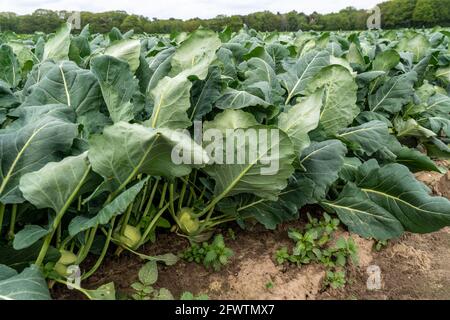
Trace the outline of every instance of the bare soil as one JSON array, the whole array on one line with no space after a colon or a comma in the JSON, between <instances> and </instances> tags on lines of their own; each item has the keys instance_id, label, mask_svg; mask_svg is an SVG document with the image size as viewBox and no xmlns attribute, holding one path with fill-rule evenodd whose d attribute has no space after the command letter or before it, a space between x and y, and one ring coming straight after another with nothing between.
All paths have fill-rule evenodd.
<instances>
[{"instance_id":1,"label":"bare soil","mask_svg":"<svg viewBox=\"0 0 450 320\"><path fill-rule=\"evenodd\" d=\"M347 267L347 284L344 289L337 290L323 287L325 267L315 264L300 267L294 266L280 266L275 263L273 257L276 250L291 243L287 235L287 230L292 227L300 229L304 222L303 218L294 223L284 224L274 231L269 231L258 225L244 231L232 225L236 236L235 241L226 236L226 243L234 252L231 262L219 272L212 272L195 263L187 263L181 260L174 266L164 266L160 264L157 286L169 289L175 297L179 297L185 290L197 294L206 294L212 299L371 299L450 299L450 228L445 228L435 233L423 235L407 233L398 239L390 241L386 247L379 251L374 250L374 241L361 238L342 229L338 232L337 236L352 236L359 248L359 265ZM120 297L124 297L132 293L130 286L137 278L138 271L145 262L133 254L125 252L118 257L109 255L97 273L82 284L86 288L94 288L113 280ZM144 247L141 251L149 255L181 252L189 245L188 241L174 234L161 234L156 244ZM443 174L422 172L415 176L427 184L434 193L450 198L450 173ZM369 290L366 283L374 266L381 270L381 290ZM84 299L76 292L56 285L52 295L57 299ZM222 232L226 235L228 230L224 228ZM305 216L303 209L301 217Z\"/></svg>"}]
</instances>

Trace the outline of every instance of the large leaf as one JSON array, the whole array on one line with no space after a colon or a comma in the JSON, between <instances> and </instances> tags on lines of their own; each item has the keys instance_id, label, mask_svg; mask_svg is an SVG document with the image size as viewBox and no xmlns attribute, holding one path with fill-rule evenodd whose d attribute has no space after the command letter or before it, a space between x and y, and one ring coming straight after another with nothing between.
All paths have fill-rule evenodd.
<instances>
[{"instance_id":1,"label":"large leaf","mask_svg":"<svg viewBox=\"0 0 450 320\"><path fill-rule=\"evenodd\" d=\"M398 45L398 50L405 51L413 53L414 57L414 62L418 62L422 58L423 58L431 47L428 39L425 35L416 33L413 37L407 38L406 37L402 38Z\"/></svg>"},{"instance_id":2,"label":"large leaf","mask_svg":"<svg viewBox=\"0 0 450 320\"><path fill-rule=\"evenodd\" d=\"M436 69L436 77L439 78L448 83L450 83L450 66L448 67L439 68L437 71Z\"/></svg>"},{"instance_id":3,"label":"large leaf","mask_svg":"<svg viewBox=\"0 0 450 320\"><path fill-rule=\"evenodd\" d=\"M413 149L406 147L402 146L398 148L390 148L396 156L395 162L402 164L408 167L411 171L415 172L420 171L433 171L440 172L439 166L437 167L436 163L432 160L426 155L415 149Z\"/></svg>"},{"instance_id":4,"label":"large leaf","mask_svg":"<svg viewBox=\"0 0 450 320\"><path fill-rule=\"evenodd\" d=\"M425 112L432 114L443 114L447 116L447 118L450 112L450 97L447 95L437 93L431 97L430 98L425 108L424 109Z\"/></svg>"},{"instance_id":5,"label":"large leaf","mask_svg":"<svg viewBox=\"0 0 450 320\"><path fill-rule=\"evenodd\" d=\"M168 130L157 130L149 128L136 124L129 124L124 122L120 122L105 129L102 135L94 136L90 142L91 147L88 154L93 170L101 175L106 179L112 181L118 185L122 185L128 183L139 173L144 173L157 176L172 177L184 176L190 172L192 165L180 163L176 165L171 156L175 146L182 147L185 155L189 155L194 157L192 164L201 164L204 158L207 162L207 157L201 147L194 143L189 137L182 133Z\"/></svg>"},{"instance_id":6,"label":"large leaf","mask_svg":"<svg viewBox=\"0 0 450 320\"><path fill-rule=\"evenodd\" d=\"M405 230L418 233L432 232L450 224L450 201L444 198L438 197L433 197L428 194L422 183L418 182L410 172L407 167L399 164L389 164L383 167L366 170L361 172L361 177L357 180L357 185L374 203L383 208L399 220Z\"/></svg>"},{"instance_id":7,"label":"large leaf","mask_svg":"<svg viewBox=\"0 0 450 320\"><path fill-rule=\"evenodd\" d=\"M371 201L367 194L362 191L349 182L344 188L336 201L320 201L321 205L337 213L341 221L348 227L350 231L367 238L374 238L378 240L384 240L394 238L400 236L403 232L403 228L400 222L388 211Z\"/></svg>"},{"instance_id":8,"label":"large leaf","mask_svg":"<svg viewBox=\"0 0 450 320\"><path fill-rule=\"evenodd\" d=\"M314 142L307 148L303 151L299 161L299 168L294 175L298 192L302 193L302 197L295 203L300 207L308 203L315 203L319 199L324 198L330 185L338 179L338 174L344 164L344 157L347 151L345 145L338 140L329 140L321 142Z\"/></svg>"},{"instance_id":9,"label":"large leaf","mask_svg":"<svg viewBox=\"0 0 450 320\"><path fill-rule=\"evenodd\" d=\"M212 110L214 102L220 97L221 82L220 75L220 71L217 67L213 67L210 71L207 77L203 81L199 81L195 82L192 88L191 107L189 111L190 120L201 120L204 115L208 114Z\"/></svg>"},{"instance_id":10,"label":"large leaf","mask_svg":"<svg viewBox=\"0 0 450 320\"><path fill-rule=\"evenodd\" d=\"M43 60L51 59L56 61L63 60L67 60L69 52L70 45L70 41L71 23L65 23L56 33L54 36L49 39L45 45L44 49Z\"/></svg>"},{"instance_id":11,"label":"large leaf","mask_svg":"<svg viewBox=\"0 0 450 320\"><path fill-rule=\"evenodd\" d=\"M227 88L223 94L216 102L216 107L220 109L240 109L252 106L259 106L266 107L270 105L267 102L256 96L246 91L243 91L230 88Z\"/></svg>"},{"instance_id":12,"label":"large leaf","mask_svg":"<svg viewBox=\"0 0 450 320\"><path fill-rule=\"evenodd\" d=\"M193 84L184 76L180 75L173 78L167 77L163 78L151 92L151 97L154 102L154 106L152 115L149 121L152 128L160 128L183 129L188 127L192 124L187 115L187 111L190 107L190 90Z\"/></svg>"},{"instance_id":13,"label":"large leaf","mask_svg":"<svg viewBox=\"0 0 450 320\"><path fill-rule=\"evenodd\" d=\"M131 102L133 95L138 89L138 83L131 72L129 66L126 62L110 56L105 55L94 58L91 62L91 69L93 73L99 81L104 100L105 100L110 116L114 123L121 121L129 121L134 118L135 108Z\"/></svg>"},{"instance_id":14,"label":"large leaf","mask_svg":"<svg viewBox=\"0 0 450 320\"><path fill-rule=\"evenodd\" d=\"M414 85L417 80L417 73L413 71L402 75L393 77L390 79L379 88L375 94L369 96L369 107L371 111L379 111L384 110L393 113L399 112L403 106L411 100L414 93Z\"/></svg>"},{"instance_id":15,"label":"large leaf","mask_svg":"<svg viewBox=\"0 0 450 320\"><path fill-rule=\"evenodd\" d=\"M371 155L382 148L388 146L389 142L389 132L386 123L378 120L374 120L355 127L347 128L339 131L336 137L345 143L351 149L358 152L361 152L367 155Z\"/></svg>"},{"instance_id":16,"label":"large leaf","mask_svg":"<svg viewBox=\"0 0 450 320\"><path fill-rule=\"evenodd\" d=\"M400 118L394 120L394 126L397 132L397 137L411 136L428 138L436 136L436 133L421 126L416 120L411 118L406 120L406 121Z\"/></svg>"},{"instance_id":17,"label":"large leaf","mask_svg":"<svg viewBox=\"0 0 450 320\"><path fill-rule=\"evenodd\" d=\"M282 89L279 81L274 70L273 70L271 65L264 60L260 58L254 57L246 62L247 70L245 73L246 80L243 83L247 90L257 93L258 91L264 95L266 101L268 101L272 104L279 104L283 102L282 94L284 94L284 90Z\"/></svg>"},{"instance_id":18,"label":"large leaf","mask_svg":"<svg viewBox=\"0 0 450 320\"><path fill-rule=\"evenodd\" d=\"M3 43L0 47L0 80L4 81L10 88L15 88L19 83L21 79L21 71L19 63L11 47Z\"/></svg>"},{"instance_id":19,"label":"large leaf","mask_svg":"<svg viewBox=\"0 0 450 320\"><path fill-rule=\"evenodd\" d=\"M206 121L203 126L203 129L205 132L210 129L215 129L220 130L225 135L227 129L232 129L247 128L258 125L258 123L253 115L250 113L240 110L227 109L219 113L215 116L214 120L210 121Z\"/></svg>"},{"instance_id":20,"label":"large leaf","mask_svg":"<svg viewBox=\"0 0 450 320\"><path fill-rule=\"evenodd\" d=\"M375 71L383 71L388 72L396 66L400 61L400 55L394 50L387 50L378 54L375 58L372 64L372 69Z\"/></svg>"},{"instance_id":21,"label":"large leaf","mask_svg":"<svg viewBox=\"0 0 450 320\"><path fill-rule=\"evenodd\" d=\"M214 59L216 50L220 47L221 42L216 32L204 29L199 29L189 35L187 39L178 47L171 60L172 69L169 76L175 76L181 74L186 77L189 76L195 76L201 80L205 79L207 75L209 66Z\"/></svg>"},{"instance_id":22,"label":"large leaf","mask_svg":"<svg viewBox=\"0 0 450 320\"><path fill-rule=\"evenodd\" d=\"M293 65L287 68L287 73L281 75L280 77L284 87L285 87L288 92L288 96L286 100L286 105L296 96L304 93L309 83L316 74L330 63L330 57L328 52L324 50L325 51L311 51L304 55Z\"/></svg>"},{"instance_id":23,"label":"large leaf","mask_svg":"<svg viewBox=\"0 0 450 320\"><path fill-rule=\"evenodd\" d=\"M134 185L120 194L112 201L104 207L92 218L88 218L80 216L75 217L70 223L69 228L69 233L72 237L79 233L99 225L103 225L108 223L112 218L121 214L125 211L134 200L141 190L148 179L145 179Z\"/></svg>"},{"instance_id":24,"label":"large leaf","mask_svg":"<svg viewBox=\"0 0 450 320\"><path fill-rule=\"evenodd\" d=\"M65 104L75 109L78 117L78 121L84 125L89 132L96 132L98 127L103 127L106 122L105 116L99 112L102 104L102 93L97 79L91 71L82 69L72 62L65 61L53 66L46 72L45 76L41 76L39 82L32 87L32 92L26 99L23 106L33 106L59 103L60 104Z\"/></svg>"},{"instance_id":25,"label":"large leaf","mask_svg":"<svg viewBox=\"0 0 450 320\"><path fill-rule=\"evenodd\" d=\"M152 59L148 64L148 82L146 85L146 91L147 95L155 88L160 80L167 76L170 70L171 66L170 61L171 63L171 58L174 52L174 48L169 48L160 52L154 57Z\"/></svg>"},{"instance_id":26,"label":"large leaf","mask_svg":"<svg viewBox=\"0 0 450 320\"><path fill-rule=\"evenodd\" d=\"M309 84L308 91L314 92L319 88L324 88L323 106L321 111L319 127L326 133L330 135L334 134L340 129L344 128L351 123L360 111L356 104L357 96L356 98L357 86L355 80L347 69L341 66L336 65L332 65L321 70Z\"/></svg>"},{"instance_id":27,"label":"large leaf","mask_svg":"<svg viewBox=\"0 0 450 320\"><path fill-rule=\"evenodd\" d=\"M39 268L35 266L31 266L21 273L0 281L0 300L51 300L47 285L42 273Z\"/></svg>"},{"instance_id":28,"label":"large leaf","mask_svg":"<svg viewBox=\"0 0 450 320\"><path fill-rule=\"evenodd\" d=\"M133 74L138 69L140 62L140 57L141 45L139 40L133 40L125 39L118 41L114 42L111 46L107 47L104 54L126 61L129 65L130 69Z\"/></svg>"},{"instance_id":29,"label":"large leaf","mask_svg":"<svg viewBox=\"0 0 450 320\"><path fill-rule=\"evenodd\" d=\"M27 225L15 235L13 243L14 250L19 250L24 249L29 247L45 236L50 233L51 230L40 227L42 226L32 225Z\"/></svg>"},{"instance_id":30,"label":"large leaf","mask_svg":"<svg viewBox=\"0 0 450 320\"><path fill-rule=\"evenodd\" d=\"M87 160L87 152L77 156L67 157L58 162L51 162L47 164L39 170L25 174L20 180L19 186L24 198L38 208L51 208L57 213L66 208L74 198L84 182L90 169L90 166Z\"/></svg>"},{"instance_id":31,"label":"large leaf","mask_svg":"<svg viewBox=\"0 0 450 320\"><path fill-rule=\"evenodd\" d=\"M58 152L67 151L72 144L73 140L78 134L77 125L66 120L49 115L45 115L39 119L27 123L23 126L14 130L7 130L5 129L0 131L0 153L1 159L0 182L0 200L4 203L20 203L24 201L18 187L20 178L25 174L40 169L48 162L58 160L59 157Z\"/></svg>"},{"instance_id":32,"label":"large leaf","mask_svg":"<svg viewBox=\"0 0 450 320\"><path fill-rule=\"evenodd\" d=\"M246 218L247 217L254 217L259 223L263 224L265 228L274 230L280 223L296 219L298 216L298 208L294 203L287 201L283 198L283 193L281 193L277 201L271 201L266 199L262 199L256 196L244 194L236 197L237 205L236 211L240 217Z\"/></svg>"},{"instance_id":33,"label":"large leaf","mask_svg":"<svg viewBox=\"0 0 450 320\"><path fill-rule=\"evenodd\" d=\"M302 100L279 115L278 122L278 127L286 133L291 139L298 154L311 143L308 134L308 133L318 127L322 103L323 93L323 89L319 88L315 93Z\"/></svg>"},{"instance_id":34,"label":"large leaf","mask_svg":"<svg viewBox=\"0 0 450 320\"><path fill-rule=\"evenodd\" d=\"M276 200L278 193L286 187L287 183L287 179L294 171L292 165L294 158L294 152L292 144L288 136L280 130L269 127L260 126L244 129L231 130L232 134L226 136L226 146L223 146L223 160L224 164L217 163L209 165L205 169L208 174L213 177L216 183L214 193L219 197L230 196L242 193L251 193L269 199Z\"/></svg>"}]
</instances>

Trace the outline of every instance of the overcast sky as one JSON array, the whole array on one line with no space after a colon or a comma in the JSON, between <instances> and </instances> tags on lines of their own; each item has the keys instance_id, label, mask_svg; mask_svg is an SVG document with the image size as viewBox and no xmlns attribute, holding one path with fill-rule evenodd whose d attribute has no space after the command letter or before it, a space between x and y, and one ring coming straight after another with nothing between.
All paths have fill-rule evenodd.
<instances>
[{"instance_id":1,"label":"overcast sky","mask_svg":"<svg viewBox=\"0 0 450 320\"><path fill-rule=\"evenodd\" d=\"M351 6L361 9L370 9L382 0L262 0L241 0L237 1L225 0L188 0L184 1L170 0L0 0L0 12L3 11L15 12L21 14L28 14L39 8L58 10L104 12L102 11L123 10L132 13L146 16L151 18L156 17L161 19L173 17L185 19L197 17L204 18L209 18L214 17L220 14L230 15L235 14L246 14L257 11L267 10L284 13L293 10L309 14L315 11L322 13L335 12L346 7Z\"/></svg>"}]
</instances>

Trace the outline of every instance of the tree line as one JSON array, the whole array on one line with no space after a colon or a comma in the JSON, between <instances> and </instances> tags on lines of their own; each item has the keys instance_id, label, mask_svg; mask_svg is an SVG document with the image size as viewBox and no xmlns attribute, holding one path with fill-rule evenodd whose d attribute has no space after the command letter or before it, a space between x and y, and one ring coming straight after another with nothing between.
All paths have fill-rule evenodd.
<instances>
[{"instance_id":1,"label":"tree line","mask_svg":"<svg viewBox=\"0 0 450 320\"><path fill-rule=\"evenodd\" d=\"M89 24L93 32L105 33L115 27L123 31L133 30L138 33L169 33L194 30L201 26L218 31L228 26L233 30L238 30L244 25L259 31L284 31L315 30L319 31L332 30L361 30L366 29L367 20L372 13L365 10L359 10L352 7L348 7L336 13L322 14L315 12L309 15L295 11L284 13L273 13L269 11L258 12L246 15L219 16L209 19L203 19L195 18L186 20L150 18L138 15L133 15L123 11L112 11L99 13L81 12L80 19L82 25ZM450 26L450 0L391 0L378 4L381 11L381 18L382 28L387 29L406 27L417 27ZM0 12L0 25L1 31L7 30L22 34L27 34L38 32L50 33L55 31L59 26L71 16L72 12L40 9L28 15L20 15L10 12Z\"/></svg>"}]
</instances>

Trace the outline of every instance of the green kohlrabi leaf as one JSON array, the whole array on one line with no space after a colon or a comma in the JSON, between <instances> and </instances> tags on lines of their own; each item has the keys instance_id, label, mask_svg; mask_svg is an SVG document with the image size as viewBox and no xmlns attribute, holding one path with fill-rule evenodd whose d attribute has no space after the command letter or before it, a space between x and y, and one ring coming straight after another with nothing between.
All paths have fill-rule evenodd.
<instances>
[{"instance_id":1,"label":"green kohlrabi leaf","mask_svg":"<svg viewBox=\"0 0 450 320\"><path fill-rule=\"evenodd\" d=\"M371 155L382 148L388 146L389 142L389 132L386 123L377 120L373 120L356 127L347 128L339 131L336 137L345 143L348 147L348 148L358 152L361 152L367 155Z\"/></svg>"},{"instance_id":2,"label":"green kohlrabi leaf","mask_svg":"<svg viewBox=\"0 0 450 320\"><path fill-rule=\"evenodd\" d=\"M172 68L169 76L183 75L184 77L195 76L201 80L205 79L207 75L209 66L214 59L216 50L220 47L221 41L216 33L205 29L199 29L189 35L187 39L178 47L171 61Z\"/></svg>"},{"instance_id":3,"label":"green kohlrabi leaf","mask_svg":"<svg viewBox=\"0 0 450 320\"><path fill-rule=\"evenodd\" d=\"M226 109L220 113L218 113L212 121L206 121L203 126L203 129L205 132L210 129L216 129L220 131L225 134L227 129L236 129L243 128L243 129L258 125L258 123L255 118L252 114L241 110Z\"/></svg>"},{"instance_id":4,"label":"green kohlrabi leaf","mask_svg":"<svg viewBox=\"0 0 450 320\"><path fill-rule=\"evenodd\" d=\"M11 88L15 88L19 83L21 79L21 69L18 61L11 47L3 43L0 47L0 85L2 80Z\"/></svg>"},{"instance_id":5,"label":"green kohlrabi leaf","mask_svg":"<svg viewBox=\"0 0 450 320\"><path fill-rule=\"evenodd\" d=\"M51 300L46 281L39 268L33 265L20 273L5 279L1 273L0 278L4 278L0 282L0 300ZM5 273L5 269L1 268L0 272Z\"/></svg>"},{"instance_id":6,"label":"green kohlrabi leaf","mask_svg":"<svg viewBox=\"0 0 450 320\"><path fill-rule=\"evenodd\" d=\"M345 145L338 140L329 140L321 142L314 142L302 152L299 162L299 166L294 175L297 189L302 193L302 198L299 198L297 205L300 207L308 203L315 203L319 199L324 198L330 185L338 179L338 174L344 164L344 157L347 152Z\"/></svg>"},{"instance_id":7,"label":"green kohlrabi leaf","mask_svg":"<svg viewBox=\"0 0 450 320\"><path fill-rule=\"evenodd\" d=\"M378 54L375 58L372 65L372 70L375 71L381 71L388 72L396 66L400 61L400 55L394 50L387 50Z\"/></svg>"},{"instance_id":8,"label":"green kohlrabi leaf","mask_svg":"<svg viewBox=\"0 0 450 320\"><path fill-rule=\"evenodd\" d=\"M134 93L138 91L138 83L131 72L129 66L126 62L110 56L105 55L94 58L91 62L91 69L93 73L99 81L104 100L105 100L110 116L114 123L121 121L129 121L133 119L136 112L135 107L131 101Z\"/></svg>"},{"instance_id":9,"label":"green kohlrabi leaf","mask_svg":"<svg viewBox=\"0 0 450 320\"><path fill-rule=\"evenodd\" d=\"M19 250L30 247L32 245L45 236L50 233L50 230L42 228L41 226L35 225L27 225L15 235L13 243L14 250Z\"/></svg>"},{"instance_id":10,"label":"green kohlrabi leaf","mask_svg":"<svg viewBox=\"0 0 450 320\"><path fill-rule=\"evenodd\" d=\"M340 220L348 227L350 231L360 235L366 238L374 238L378 240L384 240L394 238L400 236L404 231L401 224L391 213L375 203L371 201L367 194L362 191L351 183L344 187L337 200L332 202L324 200L320 202L325 208L334 211L338 214Z\"/></svg>"},{"instance_id":11,"label":"green kohlrabi leaf","mask_svg":"<svg viewBox=\"0 0 450 320\"><path fill-rule=\"evenodd\" d=\"M97 79L91 71L82 69L72 62L65 61L50 67L44 76L41 76L39 82L32 87L31 95L27 96L23 106L35 106L51 104L64 104L74 109L76 112L79 122L84 125L88 132L96 132L98 127L102 128L108 121L104 115L99 111L102 104L102 93Z\"/></svg>"},{"instance_id":12,"label":"green kohlrabi leaf","mask_svg":"<svg viewBox=\"0 0 450 320\"><path fill-rule=\"evenodd\" d=\"M428 38L421 34L416 33L413 37L409 38L402 38L398 46L398 51L405 51L413 53L414 57L414 62L418 62L422 58L423 58L431 47Z\"/></svg>"},{"instance_id":13,"label":"green kohlrabi leaf","mask_svg":"<svg viewBox=\"0 0 450 320\"><path fill-rule=\"evenodd\" d=\"M40 169L26 174L21 177L19 186L24 198L38 208L51 208L57 213L69 206L85 181L90 169L87 157L87 152L77 156L67 157L58 162L50 162Z\"/></svg>"},{"instance_id":14,"label":"green kohlrabi leaf","mask_svg":"<svg viewBox=\"0 0 450 320\"><path fill-rule=\"evenodd\" d=\"M112 126L105 128L103 134L95 136L90 140L91 147L88 154L93 170L108 180L112 180L116 184L123 187L133 179L138 173L144 173L157 176L172 177L176 177L183 176L189 173L194 164L202 164L204 159L208 159L201 147L194 143L192 139L183 133L164 129L158 130L147 128L138 124L129 124L124 122L120 122ZM179 163L174 162L172 156L173 149L177 146L183 150L183 156L189 155L193 158L191 164Z\"/></svg>"},{"instance_id":15,"label":"green kohlrabi leaf","mask_svg":"<svg viewBox=\"0 0 450 320\"><path fill-rule=\"evenodd\" d=\"M104 51L104 54L126 61L129 65L130 69L133 74L138 69L140 62L140 57L141 45L139 40L124 39L119 41L115 42Z\"/></svg>"},{"instance_id":16,"label":"green kohlrabi leaf","mask_svg":"<svg viewBox=\"0 0 450 320\"><path fill-rule=\"evenodd\" d=\"M296 96L304 93L309 83L316 74L330 63L330 57L328 51L311 51L300 58L297 63L288 68L287 73L280 75L281 81L288 92L288 96L286 100L286 105Z\"/></svg>"},{"instance_id":17,"label":"green kohlrabi leaf","mask_svg":"<svg viewBox=\"0 0 450 320\"><path fill-rule=\"evenodd\" d=\"M428 138L430 137L437 136L435 135L437 134L432 131L425 128L418 124L416 120L411 118L405 121L400 118L394 120L394 126L397 132L397 137L411 136Z\"/></svg>"},{"instance_id":18,"label":"green kohlrabi leaf","mask_svg":"<svg viewBox=\"0 0 450 320\"><path fill-rule=\"evenodd\" d=\"M148 62L148 82L146 85L146 91L147 97L152 90L156 87L159 81L169 74L171 66L170 61L171 63L171 58L174 52L174 48L169 48L160 52Z\"/></svg>"},{"instance_id":19,"label":"green kohlrabi leaf","mask_svg":"<svg viewBox=\"0 0 450 320\"><path fill-rule=\"evenodd\" d=\"M258 97L246 91L243 91L230 88L227 88L223 94L216 102L215 106L220 109L240 109L252 106L257 106L268 107L269 103Z\"/></svg>"},{"instance_id":20,"label":"green kohlrabi leaf","mask_svg":"<svg viewBox=\"0 0 450 320\"><path fill-rule=\"evenodd\" d=\"M320 116L319 128L329 135L335 134L339 130L349 125L358 114L360 110L356 104L356 98L357 86L355 80L347 69L341 66L336 65L332 65L321 70L309 84L308 91L314 92L319 88L323 87L325 91L323 101L323 105Z\"/></svg>"},{"instance_id":21,"label":"green kohlrabi leaf","mask_svg":"<svg viewBox=\"0 0 450 320\"><path fill-rule=\"evenodd\" d=\"M112 201L101 209L96 216L92 218L88 218L80 216L75 217L70 223L68 228L70 236L74 236L81 232L89 229L96 226L101 225L107 224L112 218L121 214L125 211L134 200L141 190L148 179L145 179L134 185L120 194Z\"/></svg>"},{"instance_id":22,"label":"green kohlrabi leaf","mask_svg":"<svg viewBox=\"0 0 450 320\"><path fill-rule=\"evenodd\" d=\"M436 77L441 79L447 83L450 83L450 67L443 67L445 68L440 68L437 70L436 71Z\"/></svg>"},{"instance_id":23,"label":"green kohlrabi leaf","mask_svg":"<svg viewBox=\"0 0 450 320\"><path fill-rule=\"evenodd\" d=\"M388 165L361 172L361 176L357 182L357 186L375 203L394 216L403 226L405 230L418 233L423 233L435 231L450 224L450 201L444 198L430 196L422 184L416 180L407 167L399 164L388 164Z\"/></svg>"},{"instance_id":24,"label":"green kohlrabi leaf","mask_svg":"<svg viewBox=\"0 0 450 320\"><path fill-rule=\"evenodd\" d=\"M72 27L70 23L65 23L56 33L53 37L50 38L45 45L44 49L43 60L51 59L55 61L63 60L67 60L69 52L70 44L70 37L71 27Z\"/></svg>"},{"instance_id":25,"label":"green kohlrabi leaf","mask_svg":"<svg viewBox=\"0 0 450 320\"><path fill-rule=\"evenodd\" d=\"M379 88L375 94L369 96L369 106L371 111L379 111L384 110L393 113L399 112L404 105L411 101L414 90L414 85L417 80L417 73L413 71L402 75L393 77L390 79Z\"/></svg>"},{"instance_id":26,"label":"green kohlrabi leaf","mask_svg":"<svg viewBox=\"0 0 450 320\"><path fill-rule=\"evenodd\" d=\"M254 218L268 229L274 230L278 224L298 218L298 207L293 203L284 199L284 192L281 192L277 201L271 201L266 199L262 199L253 195L244 194L236 197L236 201L238 202L237 211L238 215L244 218L249 216Z\"/></svg>"},{"instance_id":27,"label":"green kohlrabi leaf","mask_svg":"<svg viewBox=\"0 0 450 320\"><path fill-rule=\"evenodd\" d=\"M149 121L150 126L153 128L159 128L182 129L189 127L191 123L187 114L187 111L190 107L190 90L193 84L183 75L172 78L168 77L163 78L151 92L151 97L154 102L154 106L152 115Z\"/></svg>"},{"instance_id":28,"label":"green kohlrabi leaf","mask_svg":"<svg viewBox=\"0 0 450 320\"><path fill-rule=\"evenodd\" d=\"M320 113L322 105L323 89L319 88L315 93L301 100L295 105L289 108L284 112L279 115L278 122L278 127L286 133L291 139L294 145L296 153L300 154L303 149L307 147L310 143L308 132L317 128L319 121Z\"/></svg>"},{"instance_id":29,"label":"green kohlrabi leaf","mask_svg":"<svg viewBox=\"0 0 450 320\"><path fill-rule=\"evenodd\" d=\"M220 70L216 67L212 67L205 80L195 82L192 88L191 97L191 107L188 112L190 116L190 120L200 120L207 114L212 110L214 102L220 97L221 81L220 74Z\"/></svg>"},{"instance_id":30,"label":"green kohlrabi leaf","mask_svg":"<svg viewBox=\"0 0 450 320\"><path fill-rule=\"evenodd\" d=\"M4 203L19 203L24 202L19 187L19 180L24 174L38 170L44 166L47 162L58 160L59 157L58 152L68 150L72 144L73 140L78 135L77 125L67 121L67 120L48 115L30 122L21 127L14 130L8 129L0 130L0 156L1 160L0 189L0 201Z\"/></svg>"},{"instance_id":31,"label":"green kohlrabi leaf","mask_svg":"<svg viewBox=\"0 0 450 320\"><path fill-rule=\"evenodd\" d=\"M267 199L276 200L279 192L283 190L287 184L287 179L293 172L292 162L294 161L294 152L292 144L288 136L280 130L274 128L262 126L258 126L250 128L234 130L232 135L226 135L227 144L216 155L215 163L210 165L205 168L206 172L216 181L215 192L217 199L242 193L251 193Z\"/></svg>"}]
</instances>

